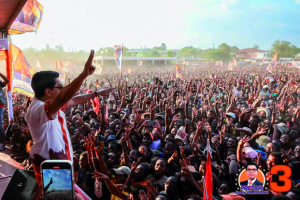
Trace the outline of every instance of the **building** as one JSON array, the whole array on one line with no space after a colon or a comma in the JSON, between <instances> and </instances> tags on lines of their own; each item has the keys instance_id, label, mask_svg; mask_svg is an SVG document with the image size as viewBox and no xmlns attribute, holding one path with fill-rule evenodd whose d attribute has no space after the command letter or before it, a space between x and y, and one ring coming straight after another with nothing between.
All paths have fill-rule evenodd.
<instances>
[{"instance_id":1,"label":"building","mask_svg":"<svg viewBox=\"0 0 300 200\"><path fill-rule=\"evenodd\" d=\"M245 48L247 49L242 49L237 51L237 58L242 61L249 61L249 62L251 61L251 57L252 53L265 52L263 51L258 49L252 48Z\"/></svg>"},{"instance_id":2,"label":"building","mask_svg":"<svg viewBox=\"0 0 300 200\"><path fill-rule=\"evenodd\" d=\"M261 51L259 52L255 52L256 56L257 54L256 60L259 61L260 61L264 58L265 61L271 60L273 57L273 53L271 52L265 51Z\"/></svg>"},{"instance_id":3,"label":"building","mask_svg":"<svg viewBox=\"0 0 300 200\"><path fill-rule=\"evenodd\" d=\"M165 66L169 64L173 61L173 63L175 63L177 59L177 57L138 57L134 56L136 57L123 57L122 65L127 66L133 65L140 66ZM103 66L108 66L115 65L115 58L112 56L96 56L95 55L94 60L99 63Z\"/></svg>"}]
</instances>

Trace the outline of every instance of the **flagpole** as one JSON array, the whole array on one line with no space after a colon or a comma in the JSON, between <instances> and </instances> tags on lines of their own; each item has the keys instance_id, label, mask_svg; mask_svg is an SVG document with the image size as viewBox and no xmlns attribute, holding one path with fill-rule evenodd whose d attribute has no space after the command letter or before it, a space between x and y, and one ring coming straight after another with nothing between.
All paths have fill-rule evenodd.
<instances>
[{"instance_id":1,"label":"flagpole","mask_svg":"<svg viewBox=\"0 0 300 200\"><path fill-rule=\"evenodd\" d=\"M120 64L121 72L121 81L122 79L122 69L123 55L123 45L122 43L121 56L121 60Z\"/></svg>"}]
</instances>

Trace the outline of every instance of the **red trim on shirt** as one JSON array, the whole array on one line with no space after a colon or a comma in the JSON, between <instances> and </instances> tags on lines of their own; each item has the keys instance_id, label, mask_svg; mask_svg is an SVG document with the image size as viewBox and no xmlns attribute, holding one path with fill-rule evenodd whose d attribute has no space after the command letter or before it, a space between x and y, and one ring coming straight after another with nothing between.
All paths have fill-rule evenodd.
<instances>
[{"instance_id":1,"label":"red trim on shirt","mask_svg":"<svg viewBox=\"0 0 300 200\"><path fill-rule=\"evenodd\" d=\"M50 100L47 100L44 105L45 111L47 116L49 120L54 120L51 115L49 111L49 104Z\"/></svg>"},{"instance_id":2,"label":"red trim on shirt","mask_svg":"<svg viewBox=\"0 0 300 200\"><path fill-rule=\"evenodd\" d=\"M65 103L61 109L61 111L63 111L64 112L67 107L67 102L66 105Z\"/></svg>"},{"instance_id":3,"label":"red trim on shirt","mask_svg":"<svg viewBox=\"0 0 300 200\"><path fill-rule=\"evenodd\" d=\"M4 104L0 104L0 108L4 107Z\"/></svg>"},{"instance_id":4,"label":"red trim on shirt","mask_svg":"<svg viewBox=\"0 0 300 200\"><path fill-rule=\"evenodd\" d=\"M58 113L58 120L60 123L63 134L63 140L65 144L65 152L67 156L68 160L71 160L70 153L69 145L66 131L64 128L63 123L64 120L62 116L61 116L59 112Z\"/></svg>"}]
</instances>

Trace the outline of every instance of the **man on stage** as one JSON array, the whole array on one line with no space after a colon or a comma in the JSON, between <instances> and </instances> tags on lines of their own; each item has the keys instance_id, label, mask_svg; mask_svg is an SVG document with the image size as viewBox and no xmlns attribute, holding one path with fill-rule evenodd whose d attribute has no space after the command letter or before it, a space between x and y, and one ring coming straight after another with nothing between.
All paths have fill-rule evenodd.
<instances>
[{"instance_id":1,"label":"man on stage","mask_svg":"<svg viewBox=\"0 0 300 200\"><path fill-rule=\"evenodd\" d=\"M73 161L73 154L72 145L66 123L65 115L63 111L68 107L72 107L78 104L81 104L98 95L108 96L112 89L107 89L92 93L74 97L76 93L80 88L83 82L88 76L94 74L95 68L92 64L94 54L94 50L92 50L81 74L71 82L71 83L64 87L63 86L59 79L59 73L52 71L43 71L35 73L32 79L31 86L35 93L35 97L32 101L25 116L25 119L29 127L33 141L33 145L31 148L30 155L38 184L41 185L41 181L40 164L46 160L68 160Z\"/></svg>"}]
</instances>

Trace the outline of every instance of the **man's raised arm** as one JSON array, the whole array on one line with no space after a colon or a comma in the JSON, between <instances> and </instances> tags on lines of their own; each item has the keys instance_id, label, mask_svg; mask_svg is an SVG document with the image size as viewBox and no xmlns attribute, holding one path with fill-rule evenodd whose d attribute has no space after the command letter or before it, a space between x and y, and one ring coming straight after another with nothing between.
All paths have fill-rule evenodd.
<instances>
[{"instance_id":1,"label":"man's raised arm","mask_svg":"<svg viewBox=\"0 0 300 200\"><path fill-rule=\"evenodd\" d=\"M92 63L94 56L94 50L91 50L90 56L85 64L84 68L81 74L69 84L65 87L61 89L60 93L57 96L57 97L51 100L50 99L48 111L50 115L53 115L57 113L59 109L69 101L76 93L80 88L85 78L90 75L94 73L95 69L95 68L92 64Z\"/></svg>"}]
</instances>

